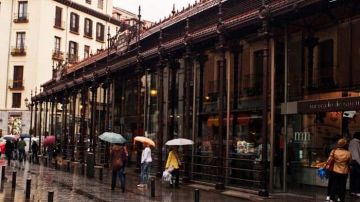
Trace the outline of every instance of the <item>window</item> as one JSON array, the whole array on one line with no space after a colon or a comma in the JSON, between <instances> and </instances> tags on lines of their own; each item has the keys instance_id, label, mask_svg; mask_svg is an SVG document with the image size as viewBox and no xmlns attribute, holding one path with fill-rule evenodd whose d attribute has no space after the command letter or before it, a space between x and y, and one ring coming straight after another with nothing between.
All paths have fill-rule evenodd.
<instances>
[{"instance_id":1,"label":"window","mask_svg":"<svg viewBox=\"0 0 360 202\"><path fill-rule=\"evenodd\" d=\"M23 66L14 66L13 80L13 84L12 88L15 89L22 89L23 87Z\"/></svg>"},{"instance_id":2,"label":"window","mask_svg":"<svg viewBox=\"0 0 360 202\"><path fill-rule=\"evenodd\" d=\"M55 16L55 22L54 26L58 28L63 28L62 23L62 8L58 7L56 7Z\"/></svg>"},{"instance_id":3,"label":"window","mask_svg":"<svg viewBox=\"0 0 360 202\"><path fill-rule=\"evenodd\" d=\"M90 46L86 45L84 47L84 59L88 58L90 53Z\"/></svg>"},{"instance_id":4,"label":"window","mask_svg":"<svg viewBox=\"0 0 360 202\"><path fill-rule=\"evenodd\" d=\"M318 48L318 69L316 73L317 73L318 77L318 83L319 87L324 88L330 88L335 87L336 83L334 80L334 43L332 39L330 40L326 40L319 43Z\"/></svg>"},{"instance_id":5,"label":"window","mask_svg":"<svg viewBox=\"0 0 360 202\"><path fill-rule=\"evenodd\" d=\"M61 45L61 38L56 36L55 37L55 43L54 48L55 52L60 52L61 48L60 49Z\"/></svg>"},{"instance_id":6,"label":"window","mask_svg":"<svg viewBox=\"0 0 360 202\"><path fill-rule=\"evenodd\" d=\"M25 48L25 32L17 32L16 35L16 48L22 50L26 49Z\"/></svg>"},{"instance_id":7,"label":"window","mask_svg":"<svg viewBox=\"0 0 360 202\"><path fill-rule=\"evenodd\" d=\"M96 30L96 40L101 41L103 42L104 40L104 25L100 23L97 23Z\"/></svg>"},{"instance_id":8,"label":"window","mask_svg":"<svg viewBox=\"0 0 360 202\"><path fill-rule=\"evenodd\" d=\"M85 17L84 26L84 35L88 37L92 37L92 21L90 19L86 18Z\"/></svg>"},{"instance_id":9,"label":"window","mask_svg":"<svg viewBox=\"0 0 360 202\"><path fill-rule=\"evenodd\" d=\"M26 1L19 1L18 12L18 20L26 20L27 18L27 8L28 2Z\"/></svg>"},{"instance_id":10,"label":"window","mask_svg":"<svg viewBox=\"0 0 360 202\"><path fill-rule=\"evenodd\" d=\"M79 15L75 14L76 13L71 13L70 16L70 31L76 33L80 32L79 31Z\"/></svg>"},{"instance_id":11,"label":"window","mask_svg":"<svg viewBox=\"0 0 360 202\"><path fill-rule=\"evenodd\" d=\"M103 7L104 1L102 0L98 0L98 7L99 9L103 9Z\"/></svg>"},{"instance_id":12,"label":"window","mask_svg":"<svg viewBox=\"0 0 360 202\"><path fill-rule=\"evenodd\" d=\"M12 108L20 108L21 106L21 93L13 93L12 96L13 94L12 99Z\"/></svg>"},{"instance_id":13,"label":"window","mask_svg":"<svg viewBox=\"0 0 360 202\"><path fill-rule=\"evenodd\" d=\"M86 0L86 3L91 4L91 0Z\"/></svg>"},{"instance_id":14,"label":"window","mask_svg":"<svg viewBox=\"0 0 360 202\"><path fill-rule=\"evenodd\" d=\"M69 63L73 63L77 62L78 52L78 44L76 42L70 41L69 42L69 58L68 56Z\"/></svg>"}]
</instances>

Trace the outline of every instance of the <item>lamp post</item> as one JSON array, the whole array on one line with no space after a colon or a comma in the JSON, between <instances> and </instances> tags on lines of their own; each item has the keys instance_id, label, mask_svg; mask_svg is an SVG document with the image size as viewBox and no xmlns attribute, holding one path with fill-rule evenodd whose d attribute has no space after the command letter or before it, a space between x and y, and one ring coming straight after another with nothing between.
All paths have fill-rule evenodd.
<instances>
[{"instance_id":1,"label":"lamp post","mask_svg":"<svg viewBox=\"0 0 360 202\"><path fill-rule=\"evenodd\" d=\"M33 109L33 105L32 101L31 104L28 99L29 98L25 98L25 105L30 111L31 115L30 113L30 121L29 134L30 138L29 145L30 143L29 148L29 153L31 153L31 143L32 131L33 133L32 128L32 121ZM32 96L32 90L31 92L31 98Z\"/></svg>"}]
</instances>

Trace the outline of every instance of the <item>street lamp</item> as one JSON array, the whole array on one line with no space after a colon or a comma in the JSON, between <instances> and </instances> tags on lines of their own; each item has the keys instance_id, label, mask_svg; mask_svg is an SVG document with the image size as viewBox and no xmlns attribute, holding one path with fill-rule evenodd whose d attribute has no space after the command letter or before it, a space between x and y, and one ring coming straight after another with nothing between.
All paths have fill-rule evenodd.
<instances>
[{"instance_id":1,"label":"street lamp","mask_svg":"<svg viewBox=\"0 0 360 202\"><path fill-rule=\"evenodd\" d=\"M24 102L25 100L25 105L30 111L30 104L28 98L25 98Z\"/></svg>"}]
</instances>

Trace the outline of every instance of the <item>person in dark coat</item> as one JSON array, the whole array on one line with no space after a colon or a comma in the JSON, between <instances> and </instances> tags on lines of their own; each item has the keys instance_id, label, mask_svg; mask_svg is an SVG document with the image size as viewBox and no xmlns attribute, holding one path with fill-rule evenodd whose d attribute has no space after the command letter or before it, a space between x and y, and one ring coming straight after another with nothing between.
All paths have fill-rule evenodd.
<instances>
[{"instance_id":1,"label":"person in dark coat","mask_svg":"<svg viewBox=\"0 0 360 202\"><path fill-rule=\"evenodd\" d=\"M32 158L33 162L34 162L38 163L39 162L38 157L38 153L39 147L36 141L33 141L31 146L32 152Z\"/></svg>"},{"instance_id":2,"label":"person in dark coat","mask_svg":"<svg viewBox=\"0 0 360 202\"><path fill-rule=\"evenodd\" d=\"M8 162L8 165L9 167L12 159L12 156L14 148L14 147L13 143L9 140L7 140L5 146L5 154L7 158Z\"/></svg>"},{"instance_id":3,"label":"person in dark coat","mask_svg":"<svg viewBox=\"0 0 360 202\"><path fill-rule=\"evenodd\" d=\"M112 175L111 186L111 190L115 190L117 176L119 176L120 180L121 188L123 193L125 190L125 167L126 157L127 159L126 151L124 146L119 144L116 144L112 146L110 151L112 166Z\"/></svg>"}]
</instances>

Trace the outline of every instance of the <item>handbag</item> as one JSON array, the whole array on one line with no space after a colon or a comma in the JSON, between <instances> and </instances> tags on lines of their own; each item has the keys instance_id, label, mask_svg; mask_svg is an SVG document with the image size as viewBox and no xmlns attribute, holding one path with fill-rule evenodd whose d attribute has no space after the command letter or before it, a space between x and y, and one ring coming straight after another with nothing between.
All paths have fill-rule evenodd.
<instances>
[{"instance_id":1,"label":"handbag","mask_svg":"<svg viewBox=\"0 0 360 202\"><path fill-rule=\"evenodd\" d=\"M328 160L325 166L325 169L328 171L333 171L335 162L334 155L334 154L336 150L336 149L332 151Z\"/></svg>"}]
</instances>

